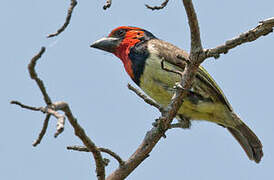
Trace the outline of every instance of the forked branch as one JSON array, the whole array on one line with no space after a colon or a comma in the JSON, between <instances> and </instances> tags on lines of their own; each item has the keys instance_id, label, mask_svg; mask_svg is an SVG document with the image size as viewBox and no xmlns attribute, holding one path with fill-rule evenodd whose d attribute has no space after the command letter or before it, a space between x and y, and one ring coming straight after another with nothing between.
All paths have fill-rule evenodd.
<instances>
[{"instance_id":1,"label":"forked branch","mask_svg":"<svg viewBox=\"0 0 274 180\"><path fill-rule=\"evenodd\" d=\"M260 37L267 35L272 32L273 32L274 22L274 17L268 19L261 21L260 21L258 26L248 31L243 33L236 37L232 39L227 41L222 45L210 49L206 49L205 52L207 58L210 57L219 58L220 54L226 54L229 50L234 48L237 46L241 45L241 44L254 41Z\"/></svg>"},{"instance_id":2,"label":"forked branch","mask_svg":"<svg viewBox=\"0 0 274 180\"><path fill-rule=\"evenodd\" d=\"M37 61L42 55L45 51L45 47L42 47L39 53L32 58L30 63L28 67L31 78L35 80L41 91L44 97L46 103L46 107L34 107L26 105L17 101L11 101L11 104L15 104L23 108L30 110L36 111L40 111L47 114L44 123L43 128L40 133L38 138L33 144L33 147L40 143L47 129L50 116L52 115L57 118L57 130L55 134L55 138L64 130L65 116L66 116L70 123L74 129L75 135L79 137L83 143L92 154L95 160L97 177L100 180L105 180L105 162L102 157L100 151L94 143L86 134L84 130L78 123L76 119L73 115L68 104L65 102L58 102L52 103L44 85L43 81L39 78L35 70L35 66ZM61 115L58 111L63 111L66 115Z\"/></svg>"},{"instance_id":3,"label":"forked branch","mask_svg":"<svg viewBox=\"0 0 274 180\"><path fill-rule=\"evenodd\" d=\"M100 151L108 154L117 160L120 166L123 166L124 164L124 162L120 156L114 152L109 149L100 147L98 147L99 152ZM67 146L67 149L70 150L78 151L83 152L91 152L88 150L89 149L83 146Z\"/></svg>"}]
</instances>

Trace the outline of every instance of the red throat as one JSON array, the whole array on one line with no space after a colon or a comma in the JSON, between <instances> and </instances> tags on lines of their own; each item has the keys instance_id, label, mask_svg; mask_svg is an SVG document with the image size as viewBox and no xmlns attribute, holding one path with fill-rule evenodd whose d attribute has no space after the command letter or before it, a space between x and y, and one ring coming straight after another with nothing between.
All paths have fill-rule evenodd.
<instances>
[{"instance_id":1,"label":"red throat","mask_svg":"<svg viewBox=\"0 0 274 180\"><path fill-rule=\"evenodd\" d=\"M138 39L126 38L120 43L120 44L117 48L114 54L119 58L121 59L124 65L126 71L131 78L134 78L134 76L132 68L132 63L129 57L130 49L132 47L141 40Z\"/></svg>"}]
</instances>

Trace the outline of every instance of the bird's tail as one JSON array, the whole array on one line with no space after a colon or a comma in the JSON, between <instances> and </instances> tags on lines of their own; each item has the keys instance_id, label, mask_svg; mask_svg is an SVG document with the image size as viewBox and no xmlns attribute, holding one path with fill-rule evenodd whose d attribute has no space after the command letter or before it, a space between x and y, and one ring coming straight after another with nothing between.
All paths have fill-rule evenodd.
<instances>
[{"instance_id":1,"label":"bird's tail","mask_svg":"<svg viewBox=\"0 0 274 180\"><path fill-rule=\"evenodd\" d=\"M240 124L233 128L229 127L227 128L231 134L232 134L242 147L246 153L250 160L254 160L257 163L259 163L263 155L262 146L261 142L260 141L253 131L246 125L245 125L235 113L232 113L232 115L233 119L239 122L241 122Z\"/></svg>"}]
</instances>

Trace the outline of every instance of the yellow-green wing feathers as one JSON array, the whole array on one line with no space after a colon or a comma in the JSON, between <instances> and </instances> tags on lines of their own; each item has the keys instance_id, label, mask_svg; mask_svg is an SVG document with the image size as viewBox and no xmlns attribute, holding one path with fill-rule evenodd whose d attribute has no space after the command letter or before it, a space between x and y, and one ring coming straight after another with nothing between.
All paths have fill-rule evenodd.
<instances>
[{"instance_id":1,"label":"yellow-green wing feathers","mask_svg":"<svg viewBox=\"0 0 274 180\"><path fill-rule=\"evenodd\" d=\"M226 98L224 94L217 84L205 69L201 66L200 66L198 71L196 75L197 80L203 81L201 82L203 83L198 83L196 87L195 85L194 88L199 88L197 87L203 88L203 91L205 91L206 94L210 94L213 97L210 97L215 99L217 98L224 104L228 107L231 112L232 110L232 108L230 104ZM200 91L198 92L201 93L203 96L203 93L204 92ZM210 92L206 93L208 92L206 91L214 91L210 93ZM211 89L208 88L210 87ZM197 89L196 90L197 92Z\"/></svg>"}]
</instances>

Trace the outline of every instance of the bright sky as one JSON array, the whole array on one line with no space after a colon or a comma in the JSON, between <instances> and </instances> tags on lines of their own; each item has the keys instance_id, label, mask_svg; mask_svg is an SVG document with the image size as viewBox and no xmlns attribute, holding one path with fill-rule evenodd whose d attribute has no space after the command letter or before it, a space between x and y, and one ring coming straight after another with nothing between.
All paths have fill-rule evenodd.
<instances>
[{"instance_id":1,"label":"bright sky","mask_svg":"<svg viewBox=\"0 0 274 180\"><path fill-rule=\"evenodd\" d=\"M74 114L89 136L99 146L109 148L121 155L126 160L135 150L142 140L155 118L159 117L157 110L146 104L126 87L128 82L133 83L126 74L120 61L112 55L89 47L92 42L106 35L117 26L124 25L138 26L150 31L159 38L172 43L189 51L190 43L190 35L185 12L181 1L171 1L165 9L160 11L152 11L145 8L143 4L160 5L161 1L152 0L125 1L114 0L111 8L106 11L101 10L105 1L79 1L69 26L64 33L55 38L47 39L46 35L54 32L63 24L70 1L53 0L41 1L34 0L22 1L9 0L1 2L0 10L1 38L0 48L1 68L0 73L1 81L0 106L1 110L0 143L0 179L10 180L23 179L77 179L86 180L95 179L95 165L93 159L89 153L71 152L66 150L66 145L81 145L80 140L74 135L73 130L67 121L64 133L55 140L54 136L56 121L53 117L50 122L48 131L40 145L35 148L31 145L38 135L45 115L37 112L31 112L9 104L10 100L18 100L30 105L43 106L44 104L41 94L36 85L28 76L27 65L34 54L38 52L41 46L46 46L47 50L38 63L37 70L44 82L53 101L63 100L69 103ZM248 180L273 179L274 155L273 75L274 59L274 33L255 41L237 48L217 60L209 59L203 64L223 90L234 109L258 136L263 143L264 157L259 165L249 160L240 146L227 130L217 125L206 122L194 122L190 130L172 130L167 133L167 138L160 141L151 154L127 179L133 180L142 179L184 179L193 180L202 179L209 180L220 179L224 180L239 179ZM194 1L199 20L203 44L205 48L214 47L235 36L256 26L259 21L274 16L274 1L267 0L251 2L247 0L237 1L213 1ZM111 161L106 170L107 175L119 165L115 160L104 154Z\"/></svg>"}]
</instances>

